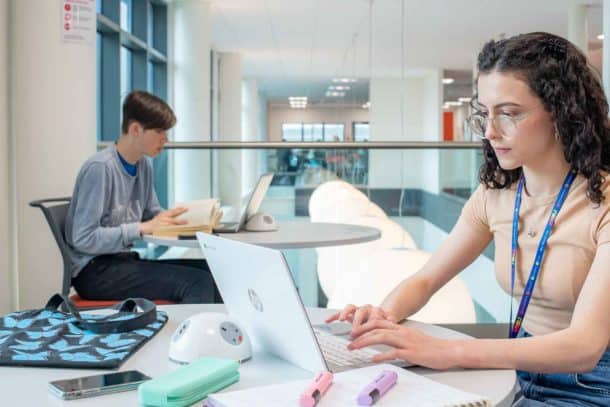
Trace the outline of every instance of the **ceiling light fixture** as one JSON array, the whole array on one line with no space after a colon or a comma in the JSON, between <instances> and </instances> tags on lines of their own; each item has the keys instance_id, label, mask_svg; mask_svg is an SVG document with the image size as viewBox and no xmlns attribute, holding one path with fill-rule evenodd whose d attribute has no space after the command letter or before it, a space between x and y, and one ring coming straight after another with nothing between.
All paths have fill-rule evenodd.
<instances>
[{"instance_id":1,"label":"ceiling light fixture","mask_svg":"<svg viewBox=\"0 0 610 407\"><path fill-rule=\"evenodd\" d=\"M347 91L351 89L351 87L350 86L338 85L331 85L327 88L330 90L343 91Z\"/></svg>"},{"instance_id":2,"label":"ceiling light fixture","mask_svg":"<svg viewBox=\"0 0 610 407\"><path fill-rule=\"evenodd\" d=\"M455 79L453 78L443 78L442 81L442 83L446 85L454 83Z\"/></svg>"},{"instance_id":3,"label":"ceiling light fixture","mask_svg":"<svg viewBox=\"0 0 610 407\"><path fill-rule=\"evenodd\" d=\"M327 91L325 95L328 97L343 97L345 96L345 92L335 91Z\"/></svg>"},{"instance_id":4,"label":"ceiling light fixture","mask_svg":"<svg viewBox=\"0 0 610 407\"><path fill-rule=\"evenodd\" d=\"M304 96L290 96L289 98L288 96L290 107L296 109L302 109L306 108L308 98Z\"/></svg>"},{"instance_id":5,"label":"ceiling light fixture","mask_svg":"<svg viewBox=\"0 0 610 407\"><path fill-rule=\"evenodd\" d=\"M597 39L600 40L604 40L604 34L601 34L597 36Z\"/></svg>"},{"instance_id":6,"label":"ceiling light fixture","mask_svg":"<svg viewBox=\"0 0 610 407\"><path fill-rule=\"evenodd\" d=\"M343 77L345 78L333 78L332 81L334 83L353 83L357 81L357 79L355 78L349 78Z\"/></svg>"},{"instance_id":7,"label":"ceiling light fixture","mask_svg":"<svg viewBox=\"0 0 610 407\"><path fill-rule=\"evenodd\" d=\"M458 98L458 100L459 102L468 103L472 100L471 99L470 97L462 97Z\"/></svg>"}]
</instances>

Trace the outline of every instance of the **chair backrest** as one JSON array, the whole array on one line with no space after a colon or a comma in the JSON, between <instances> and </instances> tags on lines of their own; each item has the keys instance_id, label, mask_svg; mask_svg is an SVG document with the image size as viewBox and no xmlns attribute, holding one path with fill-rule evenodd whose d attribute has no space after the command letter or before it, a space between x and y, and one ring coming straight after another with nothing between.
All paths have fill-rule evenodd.
<instances>
[{"instance_id":1,"label":"chair backrest","mask_svg":"<svg viewBox=\"0 0 610 407\"><path fill-rule=\"evenodd\" d=\"M71 284L70 250L65 239L65 223L70 203L71 197L63 197L61 198L54 198L38 200L30 202L30 206L40 208L42 211L48 223L52 233L59 248L62 257L63 263L62 294L68 295L70 290Z\"/></svg>"},{"instance_id":2,"label":"chair backrest","mask_svg":"<svg viewBox=\"0 0 610 407\"><path fill-rule=\"evenodd\" d=\"M308 205L309 209L309 214L312 222L343 223L351 219L362 216L368 215L370 210L375 211L373 216L386 217L384 213L375 205L369 200L367 196L357 189L344 181L330 181L318 186L311 195Z\"/></svg>"},{"instance_id":3,"label":"chair backrest","mask_svg":"<svg viewBox=\"0 0 610 407\"><path fill-rule=\"evenodd\" d=\"M412 237L402 226L388 218L382 209L370 200L366 195L349 183L340 180L327 182L317 187L309 200L309 214L312 222L343 223L373 227L381 231L382 237L375 241L354 245L326 248L317 248L317 267L319 282L324 293L329 299L333 297L333 292L340 274L344 272L350 273L362 259L370 253L380 249L402 247L416 249L417 247Z\"/></svg>"}]
</instances>

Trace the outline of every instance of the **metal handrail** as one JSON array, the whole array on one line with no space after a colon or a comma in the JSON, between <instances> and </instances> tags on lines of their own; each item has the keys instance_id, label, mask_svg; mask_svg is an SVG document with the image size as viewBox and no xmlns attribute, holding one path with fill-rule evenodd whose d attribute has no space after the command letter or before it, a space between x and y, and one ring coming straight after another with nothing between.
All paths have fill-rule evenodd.
<instances>
[{"instance_id":1,"label":"metal handrail","mask_svg":"<svg viewBox=\"0 0 610 407\"><path fill-rule=\"evenodd\" d=\"M447 142L412 141L402 142L294 142L221 142L215 141L213 142L203 141L201 142L169 142L165 144L165 149L477 149L481 147L481 143L469 141ZM98 142L98 148L103 148L113 143L111 142Z\"/></svg>"}]
</instances>

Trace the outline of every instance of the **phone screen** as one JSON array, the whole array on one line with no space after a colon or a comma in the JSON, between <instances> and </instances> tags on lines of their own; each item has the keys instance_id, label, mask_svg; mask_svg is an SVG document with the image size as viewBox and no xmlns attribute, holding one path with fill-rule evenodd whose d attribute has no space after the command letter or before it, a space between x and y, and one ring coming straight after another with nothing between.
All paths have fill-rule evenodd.
<instances>
[{"instance_id":1,"label":"phone screen","mask_svg":"<svg viewBox=\"0 0 610 407\"><path fill-rule=\"evenodd\" d=\"M83 377L74 379L62 380L51 382L51 384L63 392L68 393L78 391L84 391L94 389L99 389L131 383L138 383L150 379L149 377L138 371L133 370L131 371L127 371L107 374Z\"/></svg>"}]
</instances>

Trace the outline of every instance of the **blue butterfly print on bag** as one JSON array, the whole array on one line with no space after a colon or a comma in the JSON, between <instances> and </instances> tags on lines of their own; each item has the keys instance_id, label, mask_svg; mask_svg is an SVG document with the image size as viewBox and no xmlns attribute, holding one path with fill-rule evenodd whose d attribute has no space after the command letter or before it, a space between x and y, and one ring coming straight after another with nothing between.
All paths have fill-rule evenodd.
<instances>
[{"instance_id":1,"label":"blue butterfly print on bag","mask_svg":"<svg viewBox=\"0 0 610 407\"><path fill-rule=\"evenodd\" d=\"M107 344L118 341L121 337L123 335L119 334L111 334L107 336L100 339L100 342L106 344Z\"/></svg>"},{"instance_id":2,"label":"blue butterfly print on bag","mask_svg":"<svg viewBox=\"0 0 610 407\"><path fill-rule=\"evenodd\" d=\"M60 319L52 318L48 318L48 320L51 326L55 326L57 325L64 324L70 321L71 320Z\"/></svg>"},{"instance_id":3,"label":"blue butterfly print on bag","mask_svg":"<svg viewBox=\"0 0 610 407\"><path fill-rule=\"evenodd\" d=\"M4 326L8 328L13 328L16 326L17 322L17 320L11 316L10 315L6 315L2 320Z\"/></svg>"},{"instance_id":4,"label":"blue butterfly print on bag","mask_svg":"<svg viewBox=\"0 0 610 407\"><path fill-rule=\"evenodd\" d=\"M87 362L95 362L99 359L95 357L95 356L85 352L78 352L74 353L60 353L59 355L64 361Z\"/></svg>"},{"instance_id":5,"label":"blue butterfly print on bag","mask_svg":"<svg viewBox=\"0 0 610 407\"><path fill-rule=\"evenodd\" d=\"M96 347L95 350L98 354L103 356L111 353L115 353L120 351L124 349L128 351L129 349L129 345L128 345L117 348L109 349L106 348Z\"/></svg>"},{"instance_id":6,"label":"blue butterfly print on bag","mask_svg":"<svg viewBox=\"0 0 610 407\"><path fill-rule=\"evenodd\" d=\"M122 359L130 352L121 352L119 353L112 353L108 354L104 357L104 361L112 360L117 359L121 360Z\"/></svg>"},{"instance_id":7,"label":"blue butterfly print on bag","mask_svg":"<svg viewBox=\"0 0 610 407\"><path fill-rule=\"evenodd\" d=\"M19 361L43 361L47 360L48 352L46 351L33 354L16 351L17 354L16 354L12 356L12 360Z\"/></svg>"},{"instance_id":8,"label":"blue butterfly print on bag","mask_svg":"<svg viewBox=\"0 0 610 407\"><path fill-rule=\"evenodd\" d=\"M36 320L46 319L54 316L56 313L52 311L48 310L43 310L35 317L33 318Z\"/></svg>"},{"instance_id":9,"label":"blue butterfly print on bag","mask_svg":"<svg viewBox=\"0 0 610 407\"><path fill-rule=\"evenodd\" d=\"M82 336L82 337L79 342L79 344L83 345L88 343L99 336L95 334L85 333Z\"/></svg>"},{"instance_id":10,"label":"blue butterfly print on bag","mask_svg":"<svg viewBox=\"0 0 610 407\"><path fill-rule=\"evenodd\" d=\"M117 348L130 345L136 342L136 339L122 339L124 340L119 340L109 343L107 343L108 346L112 348Z\"/></svg>"},{"instance_id":11,"label":"blue butterfly print on bag","mask_svg":"<svg viewBox=\"0 0 610 407\"><path fill-rule=\"evenodd\" d=\"M147 337L151 337L154 333L154 331L147 329L141 329L133 331L133 332L139 335Z\"/></svg>"},{"instance_id":12,"label":"blue butterfly print on bag","mask_svg":"<svg viewBox=\"0 0 610 407\"><path fill-rule=\"evenodd\" d=\"M55 329L55 330L44 331L40 332L36 331L26 331L26 333L30 339L31 339L51 338L57 335L59 331L59 329Z\"/></svg>"},{"instance_id":13,"label":"blue butterfly print on bag","mask_svg":"<svg viewBox=\"0 0 610 407\"><path fill-rule=\"evenodd\" d=\"M77 349L81 349L87 345L83 345L69 346L69 343L64 339L62 339L50 345L49 344L49 348L54 350L61 351L69 351Z\"/></svg>"},{"instance_id":14,"label":"blue butterfly print on bag","mask_svg":"<svg viewBox=\"0 0 610 407\"><path fill-rule=\"evenodd\" d=\"M70 324L67 324L68 330L71 333L69 334L78 335L92 335L89 333L80 329L73 324L72 323L68 323Z\"/></svg>"},{"instance_id":15,"label":"blue butterfly print on bag","mask_svg":"<svg viewBox=\"0 0 610 407\"><path fill-rule=\"evenodd\" d=\"M20 339L16 339L15 342L19 343L19 345L13 345L9 346L10 349L29 350L36 350L40 348L42 344L42 341L31 342L19 340Z\"/></svg>"}]
</instances>

